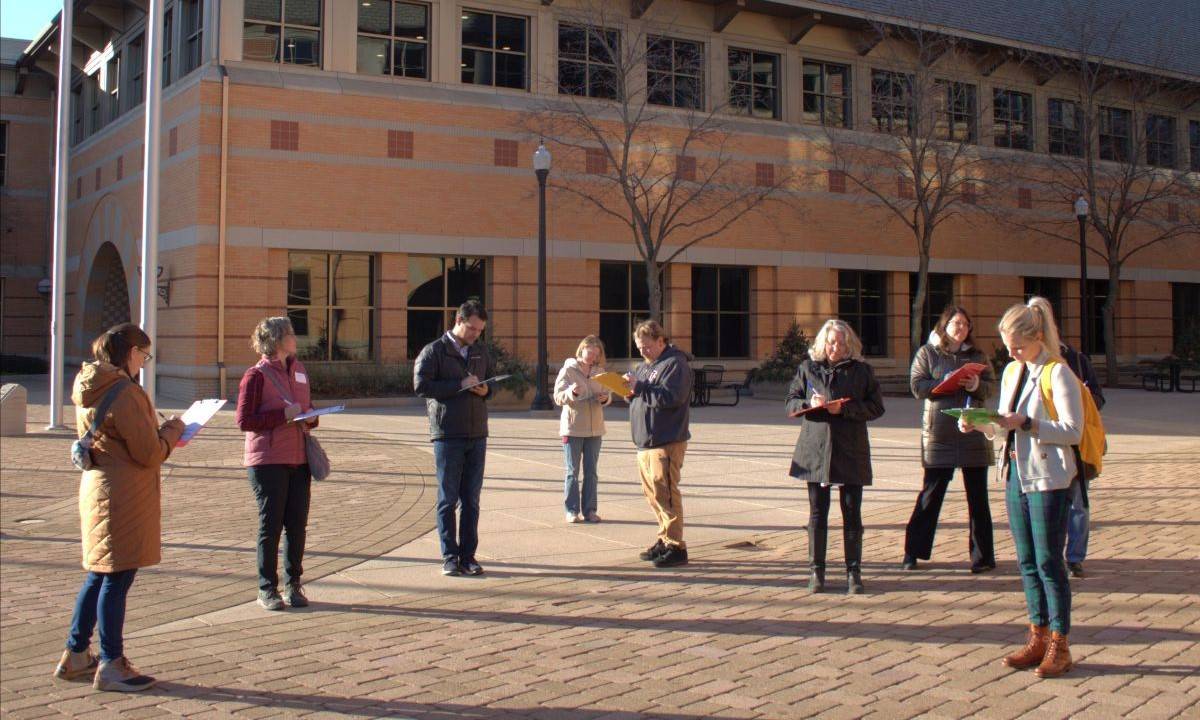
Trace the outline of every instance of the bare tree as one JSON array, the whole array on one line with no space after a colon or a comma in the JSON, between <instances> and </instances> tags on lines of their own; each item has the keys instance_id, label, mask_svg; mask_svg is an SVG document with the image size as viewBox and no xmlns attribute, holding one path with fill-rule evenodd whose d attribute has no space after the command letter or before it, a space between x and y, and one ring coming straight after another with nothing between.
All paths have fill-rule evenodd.
<instances>
[{"instance_id":1,"label":"bare tree","mask_svg":"<svg viewBox=\"0 0 1200 720\"><path fill-rule=\"evenodd\" d=\"M523 129L568 156L569 170L552 175L550 186L624 226L646 268L651 318L663 320L662 276L666 267L693 246L724 233L772 199L787 197L786 189L794 174L786 164L744 162L735 158L733 125L737 116L778 113L780 96L754 98L733 92L732 102L706 97L706 66L702 44L673 39L674 24L667 18L641 16L648 3L632 2L634 19L618 11L611 2L593 0L565 14L559 30L558 74L553 80L559 92L522 117ZM736 69L747 74L746 88L752 87L748 75L756 69L748 66Z\"/></svg>"},{"instance_id":2,"label":"bare tree","mask_svg":"<svg viewBox=\"0 0 1200 720\"><path fill-rule=\"evenodd\" d=\"M872 20L862 42L878 49L874 52L881 68L872 72L870 133L843 130L840 111L824 106L817 109L824 124L831 170L844 178L848 190L856 189L872 197L911 233L918 261L917 280L910 313L910 354L923 344L922 322L927 304L928 273L938 229L952 218L965 216L967 211L996 192L998 179L990 170L994 159L979 151L977 118L981 111L976 85L952 80L944 65L970 57L962 41L917 24L901 27Z\"/></svg>"},{"instance_id":3,"label":"bare tree","mask_svg":"<svg viewBox=\"0 0 1200 720\"><path fill-rule=\"evenodd\" d=\"M1081 196L1089 204L1087 251L1106 262L1108 287L1102 312L1107 385L1118 383L1117 351L1115 329L1122 269L1130 259L1148 249L1168 244L1193 252L1200 248L1200 214L1195 207L1200 198L1196 177L1179 170L1184 153L1178 151L1174 112L1162 109L1197 101L1200 85L1144 71L1131 70L1114 60L1128 18L1100 16L1090 3L1063 0L1060 8L1066 53L1061 56L1030 54L1023 59L1043 79L1070 77L1074 86L1049 104L1050 154L1042 161L1010 165L1013 178L1033 188L1035 212L1003 212L1009 225L1078 246L1080 239L1075 218L1067 209ZM1164 39L1153 67L1169 67L1172 43Z\"/></svg>"}]
</instances>

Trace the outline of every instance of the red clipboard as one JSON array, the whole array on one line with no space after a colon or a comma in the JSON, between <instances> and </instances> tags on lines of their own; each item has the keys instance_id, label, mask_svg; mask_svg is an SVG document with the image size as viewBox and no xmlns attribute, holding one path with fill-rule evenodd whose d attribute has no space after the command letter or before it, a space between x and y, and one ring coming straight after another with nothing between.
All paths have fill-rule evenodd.
<instances>
[{"instance_id":1,"label":"red clipboard","mask_svg":"<svg viewBox=\"0 0 1200 720\"><path fill-rule=\"evenodd\" d=\"M794 418L799 417L815 411L826 410L832 405L841 405L849 401L849 398L839 398L839 399L828 401L823 405L818 407L814 407L789 413L788 418Z\"/></svg>"},{"instance_id":2,"label":"red clipboard","mask_svg":"<svg viewBox=\"0 0 1200 720\"><path fill-rule=\"evenodd\" d=\"M931 391L931 395L943 395L955 393L961 388L960 381L980 374L987 369L986 365L979 363L966 363L949 375Z\"/></svg>"}]
</instances>

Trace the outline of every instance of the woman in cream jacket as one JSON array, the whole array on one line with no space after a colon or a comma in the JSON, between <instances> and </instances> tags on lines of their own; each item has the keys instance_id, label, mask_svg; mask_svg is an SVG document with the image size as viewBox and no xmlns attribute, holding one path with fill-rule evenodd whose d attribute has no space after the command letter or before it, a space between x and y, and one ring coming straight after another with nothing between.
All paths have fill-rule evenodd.
<instances>
[{"instance_id":1,"label":"woman in cream jacket","mask_svg":"<svg viewBox=\"0 0 1200 720\"><path fill-rule=\"evenodd\" d=\"M1080 383L1058 354L1059 337L1049 302L1037 296L1022 305L1015 305L1006 312L999 325L1000 335L1013 360L1003 373L996 424L1005 434L998 466L1006 482L1006 503L1031 624L1026 647L1004 658L1004 665L1017 669L1035 668L1039 677L1058 677L1073 668L1067 640L1070 628L1071 595L1064 555L1071 486L1079 472L1076 450L1083 433L1084 415ZM1052 418L1043 397L1042 376L1050 372L1050 386L1057 419ZM963 430L975 430L968 423Z\"/></svg>"},{"instance_id":2,"label":"woman in cream jacket","mask_svg":"<svg viewBox=\"0 0 1200 720\"><path fill-rule=\"evenodd\" d=\"M602 340L590 334L580 342L575 357L565 361L556 379L553 395L555 403L561 407L560 433L563 443L565 464L564 499L565 518L567 523L601 522L597 512L598 477L597 464L603 435L605 431L603 408L611 402L611 394L592 378L604 371L605 355ZM582 493L579 487L582 474Z\"/></svg>"}]
</instances>

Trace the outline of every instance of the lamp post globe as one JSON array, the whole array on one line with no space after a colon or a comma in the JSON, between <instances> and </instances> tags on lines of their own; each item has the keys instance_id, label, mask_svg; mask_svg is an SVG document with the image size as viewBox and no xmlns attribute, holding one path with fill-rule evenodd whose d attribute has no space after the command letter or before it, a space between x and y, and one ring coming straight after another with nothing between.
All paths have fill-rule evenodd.
<instances>
[{"instance_id":1,"label":"lamp post globe","mask_svg":"<svg viewBox=\"0 0 1200 720\"><path fill-rule=\"evenodd\" d=\"M553 405L548 392L547 320L547 309L546 290L547 280L546 255L547 251L546 228L546 184L551 166L551 154L540 141L532 160L538 184L538 276L537 309L538 324L537 345L536 390L531 406L531 410L551 410Z\"/></svg>"}]
</instances>

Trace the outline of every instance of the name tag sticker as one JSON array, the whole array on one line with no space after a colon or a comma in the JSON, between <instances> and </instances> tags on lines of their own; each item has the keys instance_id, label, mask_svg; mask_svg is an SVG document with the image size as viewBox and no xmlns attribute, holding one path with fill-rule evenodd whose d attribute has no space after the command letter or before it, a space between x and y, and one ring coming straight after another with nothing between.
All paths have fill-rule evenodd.
<instances>
[{"instance_id":1,"label":"name tag sticker","mask_svg":"<svg viewBox=\"0 0 1200 720\"><path fill-rule=\"evenodd\" d=\"M307 384L307 379L305 374L301 372L295 372L295 378L296 382L303 384Z\"/></svg>"}]
</instances>

